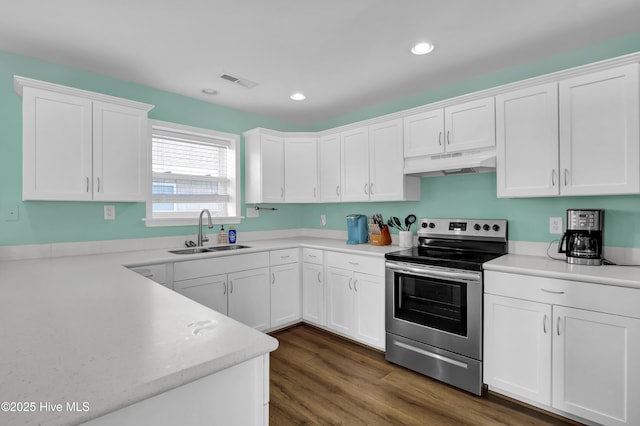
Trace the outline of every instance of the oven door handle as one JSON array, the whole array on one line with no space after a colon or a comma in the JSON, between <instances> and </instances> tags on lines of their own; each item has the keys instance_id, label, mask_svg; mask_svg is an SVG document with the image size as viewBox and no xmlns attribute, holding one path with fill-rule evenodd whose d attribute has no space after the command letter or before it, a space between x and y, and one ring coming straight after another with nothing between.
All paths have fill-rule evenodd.
<instances>
[{"instance_id":1,"label":"oven door handle","mask_svg":"<svg viewBox=\"0 0 640 426\"><path fill-rule=\"evenodd\" d=\"M386 268L395 271L415 275L433 278L441 278L468 281L480 281L481 278L479 274L471 273L446 271L433 269L418 268L405 265L400 265L388 262L386 264Z\"/></svg>"}]
</instances>

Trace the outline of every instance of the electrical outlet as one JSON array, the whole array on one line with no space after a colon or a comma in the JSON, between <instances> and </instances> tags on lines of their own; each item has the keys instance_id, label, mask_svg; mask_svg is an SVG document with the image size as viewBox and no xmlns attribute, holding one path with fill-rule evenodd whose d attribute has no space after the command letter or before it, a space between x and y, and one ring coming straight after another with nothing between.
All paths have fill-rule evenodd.
<instances>
[{"instance_id":1,"label":"electrical outlet","mask_svg":"<svg viewBox=\"0 0 640 426\"><path fill-rule=\"evenodd\" d=\"M247 207L246 210L246 217L249 218L255 218L259 217L259 210L256 209L252 207Z\"/></svg>"},{"instance_id":2,"label":"electrical outlet","mask_svg":"<svg viewBox=\"0 0 640 426\"><path fill-rule=\"evenodd\" d=\"M320 222L321 226L326 226L326 214L321 214L320 217Z\"/></svg>"},{"instance_id":3,"label":"electrical outlet","mask_svg":"<svg viewBox=\"0 0 640 426\"><path fill-rule=\"evenodd\" d=\"M115 216L116 214L115 210L115 206L111 205L104 205L104 220L115 220Z\"/></svg>"},{"instance_id":4,"label":"electrical outlet","mask_svg":"<svg viewBox=\"0 0 640 426\"><path fill-rule=\"evenodd\" d=\"M552 234L562 234L563 224L562 217L550 217L549 222L549 233Z\"/></svg>"}]
</instances>

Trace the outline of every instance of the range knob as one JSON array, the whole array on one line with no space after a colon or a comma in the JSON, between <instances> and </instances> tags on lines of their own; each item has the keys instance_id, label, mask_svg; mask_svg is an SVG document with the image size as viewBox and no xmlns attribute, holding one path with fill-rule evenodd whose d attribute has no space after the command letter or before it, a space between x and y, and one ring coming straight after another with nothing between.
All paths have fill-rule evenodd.
<instances>
[{"instance_id":1,"label":"range knob","mask_svg":"<svg viewBox=\"0 0 640 426\"><path fill-rule=\"evenodd\" d=\"M492 228L494 232L495 231L498 232L500 230L500 226L498 224L494 224Z\"/></svg>"},{"instance_id":2,"label":"range knob","mask_svg":"<svg viewBox=\"0 0 640 426\"><path fill-rule=\"evenodd\" d=\"M489 231L490 230L490 226L488 224L484 224L483 226L483 230L485 231Z\"/></svg>"},{"instance_id":3,"label":"range knob","mask_svg":"<svg viewBox=\"0 0 640 426\"><path fill-rule=\"evenodd\" d=\"M473 226L474 230L479 231L481 228L482 227L478 224L476 224Z\"/></svg>"},{"instance_id":4,"label":"range knob","mask_svg":"<svg viewBox=\"0 0 640 426\"><path fill-rule=\"evenodd\" d=\"M422 228L426 228L428 227L428 223L426 222L422 222L421 225Z\"/></svg>"},{"instance_id":5,"label":"range knob","mask_svg":"<svg viewBox=\"0 0 640 426\"><path fill-rule=\"evenodd\" d=\"M429 228L433 229L436 226L435 223L431 222L430 224L429 222Z\"/></svg>"}]
</instances>

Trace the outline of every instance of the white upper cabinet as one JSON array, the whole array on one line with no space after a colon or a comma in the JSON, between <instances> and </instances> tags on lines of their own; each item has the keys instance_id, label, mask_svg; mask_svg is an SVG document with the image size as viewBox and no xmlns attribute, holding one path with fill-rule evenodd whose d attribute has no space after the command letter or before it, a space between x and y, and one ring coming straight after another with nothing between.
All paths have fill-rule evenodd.
<instances>
[{"instance_id":1,"label":"white upper cabinet","mask_svg":"<svg viewBox=\"0 0 640 426\"><path fill-rule=\"evenodd\" d=\"M361 127L356 129L351 130L341 133L341 157L342 161L341 178L342 201L369 201L369 136L368 127Z\"/></svg>"},{"instance_id":2,"label":"white upper cabinet","mask_svg":"<svg viewBox=\"0 0 640 426\"><path fill-rule=\"evenodd\" d=\"M558 163L559 159L558 142L558 90L556 82L520 90L496 96L497 193L498 197L548 196L558 195L559 185Z\"/></svg>"},{"instance_id":3,"label":"white upper cabinet","mask_svg":"<svg viewBox=\"0 0 640 426\"><path fill-rule=\"evenodd\" d=\"M631 194L640 192L640 167L638 63L624 66L503 94L496 97L497 123L497 196L502 197L518 197Z\"/></svg>"},{"instance_id":4,"label":"white upper cabinet","mask_svg":"<svg viewBox=\"0 0 640 426\"><path fill-rule=\"evenodd\" d=\"M318 198L318 168L317 145L317 139L308 137L286 137L284 140L284 154L285 202L315 202Z\"/></svg>"},{"instance_id":5,"label":"white upper cabinet","mask_svg":"<svg viewBox=\"0 0 640 426\"><path fill-rule=\"evenodd\" d=\"M153 106L33 80L16 77L16 87L21 89L23 100L23 200L98 201L144 201L147 195L148 155L149 145L147 113Z\"/></svg>"},{"instance_id":6,"label":"white upper cabinet","mask_svg":"<svg viewBox=\"0 0 640 426\"><path fill-rule=\"evenodd\" d=\"M259 128L245 133L245 203L280 203L285 201L284 172L284 138Z\"/></svg>"},{"instance_id":7,"label":"white upper cabinet","mask_svg":"<svg viewBox=\"0 0 640 426\"><path fill-rule=\"evenodd\" d=\"M445 108L444 112L445 118L445 140L446 152L455 152L495 146L495 116L494 97L482 99L468 102Z\"/></svg>"},{"instance_id":8,"label":"white upper cabinet","mask_svg":"<svg viewBox=\"0 0 640 426\"><path fill-rule=\"evenodd\" d=\"M441 108L409 116L403 119L404 135L404 157L415 157L438 154L444 151L444 109Z\"/></svg>"},{"instance_id":9,"label":"white upper cabinet","mask_svg":"<svg viewBox=\"0 0 640 426\"><path fill-rule=\"evenodd\" d=\"M319 184L319 201L324 202L337 202L341 200L341 155L340 134L331 134L320 138L318 142Z\"/></svg>"},{"instance_id":10,"label":"white upper cabinet","mask_svg":"<svg viewBox=\"0 0 640 426\"><path fill-rule=\"evenodd\" d=\"M640 122L639 99L639 65L635 63L629 65L564 80L559 82L560 110L560 166L561 194L566 195L625 194L640 192L640 169L639 128Z\"/></svg>"},{"instance_id":11,"label":"white upper cabinet","mask_svg":"<svg viewBox=\"0 0 640 426\"><path fill-rule=\"evenodd\" d=\"M341 134L342 158L342 170L341 197L342 201L383 201L418 200L420 185L419 178L403 175L402 119L397 119L347 131Z\"/></svg>"}]
</instances>

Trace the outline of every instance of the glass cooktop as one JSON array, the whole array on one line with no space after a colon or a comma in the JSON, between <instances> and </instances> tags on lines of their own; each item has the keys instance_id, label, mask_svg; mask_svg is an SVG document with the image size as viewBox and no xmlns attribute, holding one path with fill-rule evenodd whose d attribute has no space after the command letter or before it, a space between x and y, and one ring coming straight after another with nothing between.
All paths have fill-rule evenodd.
<instances>
[{"instance_id":1,"label":"glass cooktop","mask_svg":"<svg viewBox=\"0 0 640 426\"><path fill-rule=\"evenodd\" d=\"M502 253L494 253L467 251L462 251L420 247L415 247L409 249L388 253L384 257L389 260L452 268L478 271L482 270L482 264L499 257L503 255Z\"/></svg>"}]
</instances>

